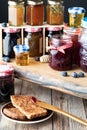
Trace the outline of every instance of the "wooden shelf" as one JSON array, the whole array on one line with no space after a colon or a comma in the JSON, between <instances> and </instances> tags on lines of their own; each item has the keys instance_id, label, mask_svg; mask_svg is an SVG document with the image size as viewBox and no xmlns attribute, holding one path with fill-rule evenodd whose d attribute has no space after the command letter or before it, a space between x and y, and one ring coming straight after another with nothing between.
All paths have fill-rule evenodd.
<instances>
[{"instance_id":1,"label":"wooden shelf","mask_svg":"<svg viewBox=\"0 0 87 130\"><path fill-rule=\"evenodd\" d=\"M57 71L52 69L48 64L49 63L43 63L37 62L32 58L30 58L30 62L28 66L20 66L16 65L14 60L8 64L12 64L14 66L15 70L15 76L18 78L28 81L36 83L42 86L47 88L52 89L66 93L72 95L87 99L87 73L85 73L85 77L81 78L80 77L78 78L73 78L71 75L73 71L74 73L74 71L78 73L82 71L78 68L75 68L75 66L72 70L68 71L66 72L68 72L68 76L67 77L63 77L61 74L61 71Z\"/></svg>"}]
</instances>

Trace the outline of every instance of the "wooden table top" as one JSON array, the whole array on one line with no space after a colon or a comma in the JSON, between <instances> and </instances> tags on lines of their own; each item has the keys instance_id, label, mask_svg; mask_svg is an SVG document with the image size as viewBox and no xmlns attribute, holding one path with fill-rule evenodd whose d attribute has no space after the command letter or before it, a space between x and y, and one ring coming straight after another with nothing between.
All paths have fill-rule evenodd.
<instances>
[{"instance_id":1,"label":"wooden table top","mask_svg":"<svg viewBox=\"0 0 87 130\"><path fill-rule=\"evenodd\" d=\"M15 79L15 94L32 95L33 95L41 100L42 100L49 103L49 104L53 104L53 105L58 107L65 111L73 114L85 120L87 120L86 118L87 116L87 100L85 99L80 98L70 95L66 94L53 90L46 88L43 87L37 84L25 81L19 80L20 79ZM69 118L57 113L54 113L52 117L49 119L43 122L36 124L23 124L15 123L6 119L0 115L0 130L87 130L87 127ZM0 104L0 110L1 108L4 103Z\"/></svg>"}]
</instances>

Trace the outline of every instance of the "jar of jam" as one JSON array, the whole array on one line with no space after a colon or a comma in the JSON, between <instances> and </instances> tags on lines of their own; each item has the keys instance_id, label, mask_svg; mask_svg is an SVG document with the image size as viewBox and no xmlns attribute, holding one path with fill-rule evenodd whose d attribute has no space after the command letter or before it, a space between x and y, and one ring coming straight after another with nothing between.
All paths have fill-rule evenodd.
<instances>
[{"instance_id":1,"label":"jar of jam","mask_svg":"<svg viewBox=\"0 0 87 130\"><path fill-rule=\"evenodd\" d=\"M9 0L8 3L9 7L8 5L8 13L9 25L16 26L20 26L24 24L24 1L22 0Z\"/></svg>"},{"instance_id":2,"label":"jar of jam","mask_svg":"<svg viewBox=\"0 0 87 130\"><path fill-rule=\"evenodd\" d=\"M16 64L21 66L25 66L29 64L29 48L30 50L29 46L28 46L24 44L20 45L13 46L15 47L13 48L15 53L15 60Z\"/></svg>"},{"instance_id":3,"label":"jar of jam","mask_svg":"<svg viewBox=\"0 0 87 130\"><path fill-rule=\"evenodd\" d=\"M59 0L48 0L48 3L46 9L47 15L46 13L47 17L47 23L50 24L55 25L59 25L63 24L64 20L64 10L63 1Z\"/></svg>"},{"instance_id":4,"label":"jar of jam","mask_svg":"<svg viewBox=\"0 0 87 130\"><path fill-rule=\"evenodd\" d=\"M31 57L40 56L42 55L43 51L43 45L42 32L42 28L37 28L39 27L35 28L26 28L25 31L27 32L27 36L25 38L25 44L30 46L29 56Z\"/></svg>"},{"instance_id":5,"label":"jar of jam","mask_svg":"<svg viewBox=\"0 0 87 130\"><path fill-rule=\"evenodd\" d=\"M50 43L49 52L49 63L50 67L56 70L58 70L63 71L72 69L72 57L73 51L72 46L73 48L73 43L70 36L66 35L63 34L59 39L58 35L56 35L52 36Z\"/></svg>"},{"instance_id":6,"label":"jar of jam","mask_svg":"<svg viewBox=\"0 0 87 130\"><path fill-rule=\"evenodd\" d=\"M44 19L44 7L43 0L29 0L27 1L26 12L26 23L30 25L43 25Z\"/></svg>"},{"instance_id":7,"label":"jar of jam","mask_svg":"<svg viewBox=\"0 0 87 130\"><path fill-rule=\"evenodd\" d=\"M82 25L81 23L82 28L82 32L79 39L80 47L79 53L80 61L80 66L83 71L87 72L87 17L85 17L82 21Z\"/></svg>"},{"instance_id":8,"label":"jar of jam","mask_svg":"<svg viewBox=\"0 0 87 130\"><path fill-rule=\"evenodd\" d=\"M14 46L18 44L21 44L21 30L19 29L9 28L4 29L3 31L5 35L4 39L3 40L3 60L7 62L11 61L10 60L10 58L14 58L15 56L13 49Z\"/></svg>"},{"instance_id":9,"label":"jar of jam","mask_svg":"<svg viewBox=\"0 0 87 130\"><path fill-rule=\"evenodd\" d=\"M81 21L84 17L86 10L82 7L70 7L69 9L68 7L69 17L69 23L70 27L77 27L75 28L80 27L81 27Z\"/></svg>"},{"instance_id":10,"label":"jar of jam","mask_svg":"<svg viewBox=\"0 0 87 130\"><path fill-rule=\"evenodd\" d=\"M56 34L60 36L59 37L63 34L63 28L58 26L59 27L47 27L46 30L46 38L45 42L46 54L48 53L48 47L50 44L50 40L52 36Z\"/></svg>"},{"instance_id":11,"label":"jar of jam","mask_svg":"<svg viewBox=\"0 0 87 130\"><path fill-rule=\"evenodd\" d=\"M66 25L64 26L64 30L63 30L65 34L70 35L73 43L73 64L79 66L79 37L82 30L82 28L73 28Z\"/></svg>"},{"instance_id":12,"label":"jar of jam","mask_svg":"<svg viewBox=\"0 0 87 130\"><path fill-rule=\"evenodd\" d=\"M13 66L5 64L0 64L0 102L6 102L10 101L10 95L13 95L14 93L14 70Z\"/></svg>"}]
</instances>

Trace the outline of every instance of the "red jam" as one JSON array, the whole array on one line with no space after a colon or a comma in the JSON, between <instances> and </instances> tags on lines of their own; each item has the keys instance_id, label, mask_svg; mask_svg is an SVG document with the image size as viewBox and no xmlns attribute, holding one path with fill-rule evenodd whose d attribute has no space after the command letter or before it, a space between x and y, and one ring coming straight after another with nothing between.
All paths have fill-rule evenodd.
<instances>
[{"instance_id":1,"label":"red jam","mask_svg":"<svg viewBox=\"0 0 87 130\"><path fill-rule=\"evenodd\" d=\"M58 70L62 70L60 71L64 70L68 70L72 69L72 54L73 42L71 41L71 37L70 37L66 35L62 35L61 38L57 38L59 37L56 35L54 35L51 40L50 44L49 53L49 64L53 69Z\"/></svg>"}]
</instances>

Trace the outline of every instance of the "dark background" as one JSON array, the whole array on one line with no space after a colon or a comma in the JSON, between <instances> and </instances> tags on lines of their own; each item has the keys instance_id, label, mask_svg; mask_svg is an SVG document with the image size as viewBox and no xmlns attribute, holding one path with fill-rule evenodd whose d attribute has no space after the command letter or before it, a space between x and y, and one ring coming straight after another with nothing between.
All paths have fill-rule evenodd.
<instances>
[{"instance_id":1,"label":"dark background","mask_svg":"<svg viewBox=\"0 0 87 130\"><path fill-rule=\"evenodd\" d=\"M64 21L67 22L68 22L68 8L72 6L79 6L83 7L87 10L87 0L64 0L64 18L65 16ZM3 22L8 22L8 0L0 0L0 23ZM48 0L44 0L45 5L46 5L47 1ZM86 12L87 15L87 11ZM25 0L25 1L26 1L27 0ZM86 16L86 15L85 14L85 16Z\"/></svg>"}]
</instances>

